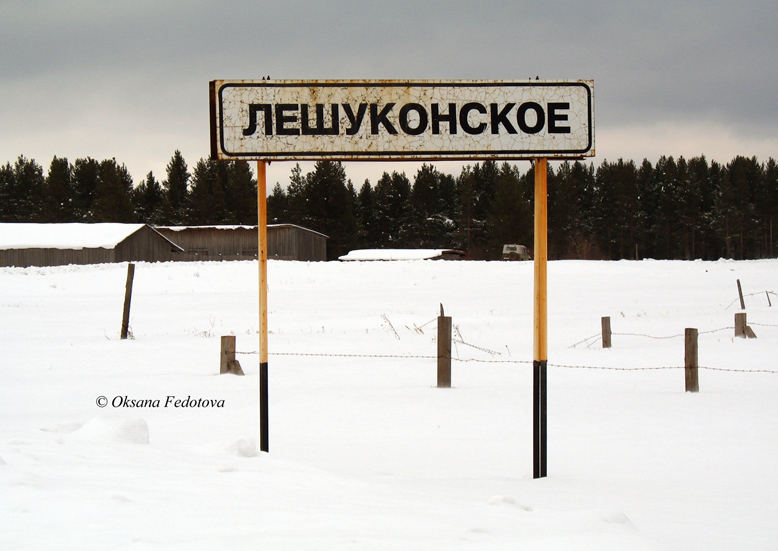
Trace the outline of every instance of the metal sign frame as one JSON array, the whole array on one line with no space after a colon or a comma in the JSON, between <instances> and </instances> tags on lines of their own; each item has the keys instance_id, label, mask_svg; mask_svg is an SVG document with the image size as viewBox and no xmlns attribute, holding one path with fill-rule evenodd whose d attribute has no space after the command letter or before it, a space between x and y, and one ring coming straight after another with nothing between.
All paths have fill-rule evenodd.
<instances>
[{"instance_id":1,"label":"metal sign frame","mask_svg":"<svg viewBox=\"0 0 778 551\"><path fill-rule=\"evenodd\" d=\"M415 81L377 80L370 81L216 80L210 83L211 158L222 160L299 160L382 161L471 160L482 159L527 160L540 157L575 159L594 155L594 86L592 80L552 81L419 80Z\"/></svg>"}]
</instances>

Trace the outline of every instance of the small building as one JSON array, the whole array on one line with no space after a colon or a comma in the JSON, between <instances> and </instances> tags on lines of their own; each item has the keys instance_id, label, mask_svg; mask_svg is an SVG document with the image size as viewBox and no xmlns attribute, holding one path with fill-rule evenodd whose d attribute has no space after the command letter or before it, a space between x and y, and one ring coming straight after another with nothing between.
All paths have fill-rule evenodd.
<instances>
[{"instance_id":1,"label":"small building","mask_svg":"<svg viewBox=\"0 0 778 551\"><path fill-rule=\"evenodd\" d=\"M147 224L93 223L36 224L32 223L0 223L0 266L26 267L31 266L52 266L72 264L91 264L136 261L152 262L173 260L184 250Z\"/></svg>"},{"instance_id":2,"label":"small building","mask_svg":"<svg viewBox=\"0 0 778 551\"><path fill-rule=\"evenodd\" d=\"M327 261L327 236L323 234L303 227L291 224L273 224L267 226L268 246L268 258L283 260L318 261Z\"/></svg>"},{"instance_id":3,"label":"small building","mask_svg":"<svg viewBox=\"0 0 778 551\"><path fill-rule=\"evenodd\" d=\"M256 225L213 225L211 226L156 226L156 230L183 248L186 253L178 256L179 260L245 260L258 258L258 230ZM275 224L267 226L268 246L268 259L308 261L325 261L327 236L318 232L292 224Z\"/></svg>"},{"instance_id":4,"label":"small building","mask_svg":"<svg viewBox=\"0 0 778 551\"><path fill-rule=\"evenodd\" d=\"M465 258L465 252L452 249L364 249L351 251L347 254L338 258L342 261L380 261L403 260L459 260Z\"/></svg>"}]
</instances>

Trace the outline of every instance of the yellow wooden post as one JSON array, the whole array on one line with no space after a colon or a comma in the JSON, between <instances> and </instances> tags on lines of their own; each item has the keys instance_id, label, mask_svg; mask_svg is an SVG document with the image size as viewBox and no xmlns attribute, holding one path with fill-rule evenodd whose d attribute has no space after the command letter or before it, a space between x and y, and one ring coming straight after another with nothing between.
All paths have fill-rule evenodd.
<instances>
[{"instance_id":1,"label":"yellow wooden post","mask_svg":"<svg viewBox=\"0 0 778 551\"><path fill-rule=\"evenodd\" d=\"M267 293L267 213L266 190L266 161L258 161L257 185L258 203L258 246L259 268L259 318L260 388L260 451L269 452L268 423L268 336Z\"/></svg>"},{"instance_id":2,"label":"yellow wooden post","mask_svg":"<svg viewBox=\"0 0 778 551\"><path fill-rule=\"evenodd\" d=\"M547 455L546 451L547 435L546 381L547 373L547 203L547 158L536 158L534 167L535 189L534 234L534 319L533 398L533 478L540 478L547 476Z\"/></svg>"}]
</instances>

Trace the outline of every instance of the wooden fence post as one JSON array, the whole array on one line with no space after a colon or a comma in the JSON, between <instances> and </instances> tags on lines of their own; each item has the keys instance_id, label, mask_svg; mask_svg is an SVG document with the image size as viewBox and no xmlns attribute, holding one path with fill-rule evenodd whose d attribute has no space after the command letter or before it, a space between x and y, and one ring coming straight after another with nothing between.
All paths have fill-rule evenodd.
<instances>
[{"instance_id":1,"label":"wooden fence post","mask_svg":"<svg viewBox=\"0 0 778 551\"><path fill-rule=\"evenodd\" d=\"M735 337L747 338L746 337L747 316L746 313L735 313Z\"/></svg>"},{"instance_id":2,"label":"wooden fence post","mask_svg":"<svg viewBox=\"0 0 778 551\"><path fill-rule=\"evenodd\" d=\"M124 302L122 323L121 330L121 339L123 340L128 339L130 310L131 300L135 266L133 263L129 263L128 268L126 284L125 298Z\"/></svg>"},{"instance_id":3,"label":"wooden fence post","mask_svg":"<svg viewBox=\"0 0 778 551\"><path fill-rule=\"evenodd\" d=\"M611 330L610 317L602 317L601 323L602 327L602 348L611 348Z\"/></svg>"},{"instance_id":4,"label":"wooden fence post","mask_svg":"<svg viewBox=\"0 0 778 551\"><path fill-rule=\"evenodd\" d=\"M220 374L225 374L230 373L238 375L244 375L241 367L239 363L235 358L236 342L236 337L233 335L221 337L220 371Z\"/></svg>"},{"instance_id":5,"label":"wooden fence post","mask_svg":"<svg viewBox=\"0 0 778 551\"><path fill-rule=\"evenodd\" d=\"M743 338L756 338L755 332L753 330L747 323L747 317L746 313L735 313L735 336Z\"/></svg>"},{"instance_id":6,"label":"wooden fence post","mask_svg":"<svg viewBox=\"0 0 778 551\"><path fill-rule=\"evenodd\" d=\"M686 392L699 392L698 369L698 330L695 328L685 328L685 388Z\"/></svg>"},{"instance_id":7,"label":"wooden fence post","mask_svg":"<svg viewBox=\"0 0 778 551\"><path fill-rule=\"evenodd\" d=\"M441 303L441 312L437 322L438 329L437 340L437 388L451 388L451 362L452 340L452 317L444 315L443 307Z\"/></svg>"},{"instance_id":8,"label":"wooden fence post","mask_svg":"<svg viewBox=\"0 0 778 551\"><path fill-rule=\"evenodd\" d=\"M746 309L745 305L744 300L741 284L739 279L737 279L737 285L741 309L744 310Z\"/></svg>"}]
</instances>

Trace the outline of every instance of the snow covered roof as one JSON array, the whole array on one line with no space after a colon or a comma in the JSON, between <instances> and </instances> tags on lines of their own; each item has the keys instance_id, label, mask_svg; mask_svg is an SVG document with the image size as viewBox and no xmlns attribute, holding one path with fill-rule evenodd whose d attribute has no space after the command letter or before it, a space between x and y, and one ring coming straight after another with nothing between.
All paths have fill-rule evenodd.
<instances>
[{"instance_id":1,"label":"snow covered roof","mask_svg":"<svg viewBox=\"0 0 778 551\"><path fill-rule=\"evenodd\" d=\"M159 229L178 232L195 229L204 229L227 230L246 229L253 230L257 230L257 225L192 225L188 226L155 226L156 229ZM280 228L285 227L302 229L302 230L328 238L328 236L319 232L294 224L282 223L280 224L268 224L266 228Z\"/></svg>"},{"instance_id":2,"label":"snow covered roof","mask_svg":"<svg viewBox=\"0 0 778 551\"><path fill-rule=\"evenodd\" d=\"M179 232L194 229L204 229L227 230L245 229L252 230L257 230L257 225L190 225L188 226L154 226L155 229L160 229Z\"/></svg>"},{"instance_id":3,"label":"snow covered roof","mask_svg":"<svg viewBox=\"0 0 778 551\"><path fill-rule=\"evenodd\" d=\"M344 261L409 260L415 260L436 259L448 256L462 257L465 253L461 251L450 249L363 249L350 251L347 255L339 257L339 260Z\"/></svg>"},{"instance_id":4,"label":"snow covered roof","mask_svg":"<svg viewBox=\"0 0 778 551\"><path fill-rule=\"evenodd\" d=\"M143 227L146 224L100 223L63 223L59 224L15 223L0 223L0 250L45 248L78 250L86 248L103 248L110 249Z\"/></svg>"}]
</instances>

